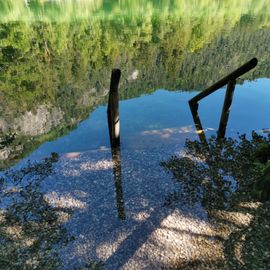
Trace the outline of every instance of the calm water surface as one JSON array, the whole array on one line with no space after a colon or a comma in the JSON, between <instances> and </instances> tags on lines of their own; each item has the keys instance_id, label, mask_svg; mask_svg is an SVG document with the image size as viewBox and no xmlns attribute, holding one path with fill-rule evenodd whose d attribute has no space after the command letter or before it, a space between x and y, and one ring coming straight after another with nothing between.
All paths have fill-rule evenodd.
<instances>
[{"instance_id":1,"label":"calm water surface","mask_svg":"<svg viewBox=\"0 0 270 270\"><path fill-rule=\"evenodd\" d=\"M12 212L23 224L35 220L44 230L44 235L39 237L40 243L47 241L48 245L37 245L36 249L31 249L31 242L35 237L35 230L25 233L25 238L30 241L28 246L23 246L19 240L14 240L14 246L1 236L4 244L0 252L8 262L17 246L16 255L19 259L24 251L26 255L17 265L42 265L47 269L74 269L88 262L104 261L105 269L142 269L146 259L140 259L134 264L130 260L161 222L174 211L179 210L201 222L207 222L207 214L199 202L189 206L184 197L175 208L164 208L165 199L180 186L160 167L160 162L168 160L172 156L182 152L186 138L197 141L198 137L188 104L188 100L253 57L257 57L259 62L256 68L238 79L226 134L237 139L238 133L250 135L253 130L263 134L269 132L270 64L270 9L267 1L227 1L198 1L194 9L194 1L108 1L0 1L0 166L6 187L10 186L12 174L5 172L9 168L18 169L26 165L28 161L41 162L53 152L61 155L53 167L54 174L50 173L51 167L37 170L37 177L42 179L39 185L31 186L28 179L35 179L35 169L22 172L19 185L33 201L15 199L18 211ZM122 72L120 86L121 152L112 158L109 140L106 109L111 68L120 68ZM207 137L216 134L224 98L225 87L200 102L199 110L200 118ZM47 215L61 216L63 222L50 224L43 213L46 207L36 202L46 198L44 204L50 205ZM15 209L3 192L0 198L1 211ZM147 269L160 269L161 264L146 264ZM28 217L22 218L27 211L31 212ZM12 263L5 269L13 269Z\"/></svg>"}]
</instances>

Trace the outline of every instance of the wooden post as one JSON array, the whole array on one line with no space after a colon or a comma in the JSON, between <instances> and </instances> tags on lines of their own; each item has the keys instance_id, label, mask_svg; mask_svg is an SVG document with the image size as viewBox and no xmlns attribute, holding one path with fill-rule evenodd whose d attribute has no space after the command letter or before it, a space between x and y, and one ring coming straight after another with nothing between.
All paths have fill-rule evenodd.
<instances>
[{"instance_id":1,"label":"wooden post","mask_svg":"<svg viewBox=\"0 0 270 270\"><path fill-rule=\"evenodd\" d=\"M199 104L197 103L189 103L190 108L193 118L197 132L198 135L202 143L207 143L206 137L200 120L198 112L198 108Z\"/></svg>"},{"instance_id":2,"label":"wooden post","mask_svg":"<svg viewBox=\"0 0 270 270\"><path fill-rule=\"evenodd\" d=\"M121 75L121 71L118 69L114 69L112 70L111 79L109 97L108 106L107 110L108 122L110 137L111 147L116 147L120 146L120 126L119 109L118 88L119 83Z\"/></svg>"},{"instance_id":3,"label":"wooden post","mask_svg":"<svg viewBox=\"0 0 270 270\"><path fill-rule=\"evenodd\" d=\"M119 219L123 220L127 217L125 215L124 202L123 192L122 185L122 181L121 162L121 157L120 148L118 147L112 149L113 170L115 185L116 198L116 202L118 214Z\"/></svg>"},{"instance_id":4,"label":"wooden post","mask_svg":"<svg viewBox=\"0 0 270 270\"><path fill-rule=\"evenodd\" d=\"M220 121L217 138L220 139L225 137L228 120L230 112L230 110L233 98L236 82L236 80L230 80L228 83L228 84L224 101L224 103L221 116Z\"/></svg>"}]
</instances>

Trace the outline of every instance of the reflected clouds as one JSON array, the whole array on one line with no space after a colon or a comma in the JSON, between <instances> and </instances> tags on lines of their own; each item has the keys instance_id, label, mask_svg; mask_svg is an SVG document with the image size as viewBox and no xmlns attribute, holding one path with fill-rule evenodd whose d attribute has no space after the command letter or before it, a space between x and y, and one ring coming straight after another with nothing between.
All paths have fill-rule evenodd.
<instances>
[{"instance_id":1,"label":"reflected clouds","mask_svg":"<svg viewBox=\"0 0 270 270\"><path fill-rule=\"evenodd\" d=\"M198 131L195 130L192 125L187 126L178 128L168 128L156 130L149 130L142 132L142 135L145 136L158 136L162 139L169 139L172 137L177 135L178 134L196 134ZM211 128L207 128L202 131L208 132L206 131L212 131L215 129ZM200 132L202 132L201 130Z\"/></svg>"}]
</instances>

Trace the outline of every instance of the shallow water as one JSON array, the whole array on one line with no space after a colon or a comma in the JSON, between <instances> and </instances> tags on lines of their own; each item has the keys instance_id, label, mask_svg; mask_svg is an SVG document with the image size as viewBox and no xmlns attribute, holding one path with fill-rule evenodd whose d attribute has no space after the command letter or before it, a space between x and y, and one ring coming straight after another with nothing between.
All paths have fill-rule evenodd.
<instances>
[{"instance_id":1,"label":"shallow water","mask_svg":"<svg viewBox=\"0 0 270 270\"><path fill-rule=\"evenodd\" d=\"M206 250L216 242L216 261L223 260L221 235L200 200L200 186L194 189L195 194L186 193L183 187L160 165L175 155L185 156L185 139L198 140L198 136L188 104L189 100L198 93L252 58L258 57L258 67L238 79L228 122L226 136L236 138L245 132L249 138L253 130L261 134L269 132L270 48L270 11L267 1L225 1L194 1L176 1L54 1L0 1L0 166L3 179L0 201L1 207L0 222L5 223L2 213L7 209L17 209L13 214L19 218L17 231L11 243L4 239L0 252L6 259L5 264L16 248L19 254L25 247L28 255L17 265L43 265L44 269L73 269L88 262L103 261L105 269L159 269L191 262L197 257L211 261L209 255L203 253L198 238L206 239ZM120 99L121 145L118 155L112 156L109 139L106 108L111 69L119 67L122 71L119 89ZM206 137L216 136L226 89L222 88L199 103L199 114ZM31 162L43 162L52 152L60 154L58 161L52 166L23 170L12 175L7 169L19 170ZM13 184L26 192L25 200L15 200L16 208L11 202ZM38 238L36 229L28 230L21 225L38 220L39 230L44 227L44 236ZM63 221L55 223L46 218L57 215ZM75 238L63 244L59 239L67 239L66 233ZM31 241L41 243L35 250L31 248ZM176 195L177 203L170 203ZM52 246L41 245L46 241Z\"/></svg>"},{"instance_id":2,"label":"shallow water","mask_svg":"<svg viewBox=\"0 0 270 270\"><path fill-rule=\"evenodd\" d=\"M120 101L120 108L121 130L121 149L156 149L160 147L184 144L186 139L197 139L197 134L188 104L188 100L195 96L197 92L191 92L158 90L151 94L128 100ZM227 136L237 138L239 134L246 134L249 136L251 131L255 131L261 133L269 127L269 120L266 116L270 114L270 109L268 99L270 94L267 87L270 81L269 79L260 79L254 82L246 82L242 85L236 87L235 93L227 128ZM62 154L76 152L83 152L96 149L109 149L110 147L107 120L107 110L106 106L100 106L83 121L72 131L69 134L51 142L46 142L25 159L34 159L49 156L51 152L56 152ZM218 127L225 94L225 89L221 89L216 93L200 102L200 107L199 112L205 133L209 136L216 135Z\"/></svg>"}]
</instances>

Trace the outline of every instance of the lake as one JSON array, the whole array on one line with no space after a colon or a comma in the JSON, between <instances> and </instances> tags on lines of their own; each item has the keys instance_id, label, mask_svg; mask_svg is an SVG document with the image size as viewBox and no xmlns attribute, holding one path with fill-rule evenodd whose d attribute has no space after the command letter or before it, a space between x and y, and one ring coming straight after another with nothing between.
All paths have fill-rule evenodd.
<instances>
[{"instance_id":1,"label":"lake","mask_svg":"<svg viewBox=\"0 0 270 270\"><path fill-rule=\"evenodd\" d=\"M89 0L67 1L27 1L0 0L0 187L4 187L0 199L0 224L11 231L0 232L2 269L166 269L183 266L197 256L210 260L209 254L195 253L201 248L210 249L211 243L216 242L215 263L209 262L213 269L219 269L216 262L223 264L224 256L221 243L210 220L209 213L199 201L189 203L190 195L178 196L175 205L167 207L166 201L183 187L160 165L176 155L182 155L185 149L185 141L200 139L187 101L254 57L258 58L258 65L237 80L225 136L237 139L241 133L250 138L253 130L262 135L269 134L270 60L270 8L267 0L213 1L207 0L141 1L93 1ZM119 104L121 127L121 146L115 153L111 151L107 119L107 107L111 72L113 68L119 68L122 73L119 86ZM199 102L199 113L206 138L217 135L226 86ZM15 223L7 225L3 213L11 211ZM207 235L206 244L200 246L196 237L203 234ZM16 255L16 263L9 262Z\"/></svg>"}]
</instances>

